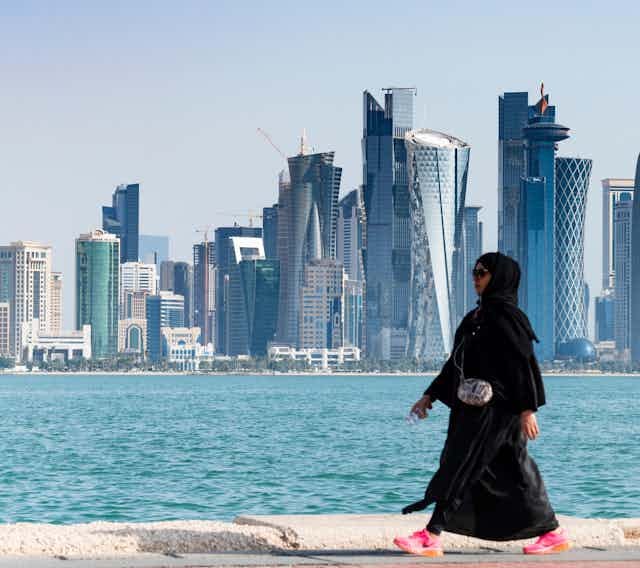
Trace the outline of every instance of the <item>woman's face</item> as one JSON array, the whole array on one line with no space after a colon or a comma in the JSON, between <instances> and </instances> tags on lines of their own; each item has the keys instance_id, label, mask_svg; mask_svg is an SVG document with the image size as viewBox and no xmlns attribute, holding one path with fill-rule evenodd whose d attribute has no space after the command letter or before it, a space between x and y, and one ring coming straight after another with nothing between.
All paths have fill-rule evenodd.
<instances>
[{"instance_id":1,"label":"woman's face","mask_svg":"<svg viewBox=\"0 0 640 568\"><path fill-rule=\"evenodd\" d=\"M473 273L474 287L476 291L479 296L483 293L487 286L491 278L490 272L485 268L481 262L478 262L475 267Z\"/></svg>"}]
</instances>

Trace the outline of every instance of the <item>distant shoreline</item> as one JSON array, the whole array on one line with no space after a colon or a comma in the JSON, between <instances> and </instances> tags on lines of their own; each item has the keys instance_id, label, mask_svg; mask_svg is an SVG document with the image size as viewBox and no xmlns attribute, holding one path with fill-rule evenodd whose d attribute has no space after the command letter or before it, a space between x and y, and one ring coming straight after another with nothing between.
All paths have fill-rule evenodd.
<instances>
[{"instance_id":1,"label":"distant shoreline","mask_svg":"<svg viewBox=\"0 0 640 568\"><path fill-rule=\"evenodd\" d=\"M321 377L326 376L365 376L432 377L437 375L437 371L427 372L343 372L338 371L332 372L295 371L287 372L231 371L192 372L170 371L53 371L0 371L0 376L90 376L191 376L196 377L219 376L313 376ZM621 372L612 372L574 371L568 372L556 371L546 372L542 371L542 375L546 377L640 377L640 372L627 373Z\"/></svg>"}]
</instances>

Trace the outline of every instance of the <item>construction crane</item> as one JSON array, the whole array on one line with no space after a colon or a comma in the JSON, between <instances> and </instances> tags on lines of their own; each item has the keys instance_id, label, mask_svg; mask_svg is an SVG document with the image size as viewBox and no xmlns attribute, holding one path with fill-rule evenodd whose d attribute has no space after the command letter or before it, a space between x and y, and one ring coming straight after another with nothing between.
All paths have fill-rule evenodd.
<instances>
[{"instance_id":1,"label":"construction crane","mask_svg":"<svg viewBox=\"0 0 640 568\"><path fill-rule=\"evenodd\" d=\"M271 137L267 132L262 129L258 127L257 132L264 137L269 144L278 152L285 161L287 160L287 156L285 154L274 142Z\"/></svg>"},{"instance_id":2,"label":"construction crane","mask_svg":"<svg viewBox=\"0 0 640 568\"><path fill-rule=\"evenodd\" d=\"M246 212L234 211L220 211L216 212L217 215L221 215L231 217L243 217L249 219L249 227L253 227L253 219L262 219L263 215L257 212L250 210Z\"/></svg>"}]
</instances>

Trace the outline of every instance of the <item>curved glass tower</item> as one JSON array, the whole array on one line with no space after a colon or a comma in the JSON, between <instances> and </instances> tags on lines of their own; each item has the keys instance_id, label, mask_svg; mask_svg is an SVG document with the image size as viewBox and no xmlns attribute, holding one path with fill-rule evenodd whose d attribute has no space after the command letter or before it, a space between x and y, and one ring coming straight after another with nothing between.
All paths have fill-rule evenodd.
<instances>
[{"instance_id":1,"label":"curved glass tower","mask_svg":"<svg viewBox=\"0 0 640 568\"><path fill-rule=\"evenodd\" d=\"M556 291L555 300L555 329L556 351L562 350L562 346L577 339L587 338L587 322L584 297L584 246L586 203L592 167L592 160L579 158L557 157L555 161L556 169L556 186L555 199L556 213L555 236Z\"/></svg>"},{"instance_id":2,"label":"curved glass tower","mask_svg":"<svg viewBox=\"0 0 640 568\"><path fill-rule=\"evenodd\" d=\"M454 287L459 271L463 269L463 259L461 254L463 221L470 150L470 146L457 138L438 132L424 129L411 131L406 134L405 139L409 169L409 199L411 222L411 291L410 295L408 355L424 360L440 360L450 352L456 323L455 294Z\"/></svg>"}]
</instances>

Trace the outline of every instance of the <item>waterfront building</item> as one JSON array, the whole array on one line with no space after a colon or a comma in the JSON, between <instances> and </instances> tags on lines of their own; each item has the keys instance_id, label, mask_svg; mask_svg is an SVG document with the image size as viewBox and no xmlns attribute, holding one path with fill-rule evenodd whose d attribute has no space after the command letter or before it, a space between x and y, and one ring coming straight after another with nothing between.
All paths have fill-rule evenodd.
<instances>
[{"instance_id":1,"label":"waterfront building","mask_svg":"<svg viewBox=\"0 0 640 568\"><path fill-rule=\"evenodd\" d=\"M280 281L278 325L276 334L278 342L296 345L300 338L300 322L301 300L300 291L304 281L304 268L311 259L336 259L336 231L338 199L342 169L334 165L334 152L307 154L303 143L300 154L288 158L289 176L280 175L278 210L278 256L280 263Z\"/></svg>"},{"instance_id":2,"label":"waterfront building","mask_svg":"<svg viewBox=\"0 0 640 568\"><path fill-rule=\"evenodd\" d=\"M459 272L464 268L462 251L463 224L470 150L469 144L452 136L431 130L423 129L406 133L407 158L409 163L412 260L411 300L410 304L408 356L428 361L441 360L450 353L456 324L456 295L455 286L459 279Z\"/></svg>"},{"instance_id":3,"label":"waterfront building","mask_svg":"<svg viewBox=\"0 0 640 568\"><path fill-rule=\"evenodd\" d=\"M7 357L11 355L11 350L10 331L11 327L10 312L10 303L7 301L0 301L0 357Z\"/></svg>"},{"instance_id":4,"label":"waterfront building","mask_svg":"<svg viewBox=\"0 0 640 568\"><path fill-rule=\"evenodd\" d=\"M216 283L215 243L206 240L193 246L193 313L192 317L194 325L201 329L200 341L205 345L211 343L215 345L216 299L217 294Z\"/></svg>"},{"instance_id":5,"label":"waterfront building","mask_svg":"<svg viewBox=\"0 0 640 568\"><path fill-rule=\"evenodd\" d=\"M84 325L91 325L91 351L94 358L108 358L116 355L118 344L119 287L120 265L120 242L118 236L98 229L80 236L76 241L76 330L81 330Z\"/></svg>"},{"instance_id":6,"label":"waterfront building","mask_svg":"<svg viewBox=\"0 0 640 568\"><path fill-rule=\"evenodd\" d=\"M360 361L361 355L360 349L356 347L347 346L330 349L326 348L318 349L297 349L289 345L272 344L269 348L268 353L269 360L275 362L293 361L302 362L313 368L325 370L338 368L346 364L354 364Z\"/></svg>"},{"instance_id":7,"label":"waterfront building","mask_svg":"<svg viewBox=\"0 0 640 568\"><path fill-rule=\"evenodd\" d=\"M168 291L161 291L154 295L147 296L146 305L147 325L147 350L148 358L152 361L158 361L163 357L162 346L162 328L170 327L184 327L184 298L178 295Z\"/></svg>"},{"instance_id":8,"label":"waterfront building","mask_svg":"<svg viewBox=\"0 0 640 568\"><path fill-rule=\"evenodd\" d=\"M343 312L343 325L344 345L362 348L364 331L364 307L363 303L364 295L364 282L361 280L352 280L344 279Z\"/></svg>"},{"instance_id":9,"label":"waterfront building","mask_svg":"<svg viewBox=\"0 0 640 568\"><path fill-rule=\"evenodd\" d=\"M561 352L566 356L572 356L569 348L563 345L582 346L575 340L587 340L587 318L588 294L584 278L584 252L586 205L592 167L592 160L583 158L557 157L555 161L556 171L555 204L556 211L555 232L555 260L556 274L555 297L555 330L556 352ZM583 357L584 353L576 353L576 357Z\"/></svg>"},{"instance_id":10,"label":"waterfront building","mask_svg":"<svg viewBox=\"0 0 640 568\"><path fill-rule=\"evenodd\" d=\"M366 217L366 253L364 257L366 278L366 298L365 315L367 356L376 359L396 359L404 356L406 349L409 307L411 241L408 163L405 145L405 134L413 128L415 88L391 88L384 90L384 108L367 90L363 94L363 125L362 148L363 174L362 190Z\"/></svg>"},{"instance_id":11,"label":"waterfront building","mask_svg":"<svg viewBox=\"0 0 640 568\"><path fill-rule=\"evenodd\" d=\"M58 272L51 272L50 292L51 296L50 299L51 307L50 316L49 331L53 334L60 334L62 327L62 301L63 279L62 273Z\"/></svg>"},{"instance_id":12,"label":"waterfront building","mask_svg":"<svg viewBox=\"0 0 640 568\"><path fill-rule=\"evenodd\" d=\"M615 205L622 197L626 200L633 199L634 193L634 179L618 178L606 178L601 180L602 188L602 290L613 289L615 285L614 260L613 250L614 246L613 215Z\"/></svg>"},{"instance_id":13,"label":"waterfront building","mask_svg":"<svg viewBox=\"0 0 640 568\"><path fill-rule=\"evenodd\" d=\"M156 268L155 264L147 264L139 262L126 262L120 266L121 273L120 276L120 318L132 317L131 312L132 293L141 292L154 296L157 292L157 287Z\"/></svg>"},{"instance_id":14,"label":"waterfront building","mask_svg":"<svg viewBox=\"0 0 640 568\"><path fill-rule=\"evenodd\" d=\"M522 224L519 218L520 208L520 178L525 175L525 143L523 129L527 124L529 111L528 106L528 92L507 92L498 98L499 105L498 146L498 250L518 260L520 242L519 235Z\"/></svg>"},{"instance_id":15,"label":"waterfront building","mask_svg":"<svg viewBox=\"0 0 640 568\"><path fill-rule=\"evenodd\" d=\"M22 327L22 350L21 359L26 362L48 362L59 361L66 364L73 359L91 359L92 355L91 344L91 325L83 325L80 330L51 332L43 330L36 318Z\"/></svg>"},{"instance_id":16,"label":"waterfront building","mask_svg":"<svg viewBox=\"0 0 640 568\"><path fill-rule=\"evenodd\" d=\"M632 250L632 226L633 200L621 198L614 206L614 247L613 251L614 259L615 284L614 289L615 304L614 319L614 337L618 354L622 360L629 360L630 356L631 338Z\"/></svg>"},{"instance_id":17,"label":"waterfront building","mask_svg":"<svg viewBox=\"0 0 640 568\"><path fill-rule=\"evenodd\" d=\"M308 261L304 268L304 281L300 289L299 336L297 344L302 349L329 349L342 347L344 343L343 336L343 300L345 275L342 264L333 259L327 258L323 259L317 258Z\"/></svg>"},{"instance_id":18,"label":"waterfront building","mask_svg":"<svg viewBox=\"0 0 640 568\"><path fill-rule=\"evenodd\" d=\"M482 253L483 244L483 224L479 220L479 212L482 207L472 206L465 206L463 214L463 249L462 253L464 260L464 268L460 271L459 278L459 282L457 286L459 307L457 321L461 321L462 317L469 311L476 308L478 297L473 284L472 273L476 261Z\"/></svg>"},{"instance_id":19,"label":"waterfront building","mask_svg":"<svg viewBox=\"0 0 640 568\"><path fill-rule=\"evenodd\" d=\"M640 362L640 198L633 200L632 217L632 272L631 281L633 285L631 289L630 308L631 358L634 363ZM640 197L640 154L636 163L634 194Z\"/></svg>"},{"instance_id":20,"label":"waterfront building","mask_svg":"<svg viewBox=\"0 0 640 568\"><path fill-rule=\"evenodd\" d=\"M190 263L181 261L174 264L174 272L173 281L174 285L173 290L176 294L183 296L184 300L184 309L185 327L191 327L193 318L192 309L193 311L193 302L192 298L193 290L193 270Z\"/></svg>"},{"instance_id":21,"label":"waterfront building","mask_svg":"<svg viewBox=\"0 0 640 568\"><path fill-rule=\"evenodd\" d=\"M147 320L139 318L128 318L119 320L118 347L119 353L134 354L143 358L147 351ZM144 294L146 302L146 294Z\"/></svg>"},{"instance_id":22,"label":"waterfront building","mask_svg":"<svg viewBox=\"0 0 640 568\"><path fill-rule=\"evenodd\" d=\"M346 275L349 280L364 281L363 248L363 234L365 219L360 190L356 189L351 191L339 201L336 240L336 259L343 264Z\"/></svg>"},{"instance_id":23,"label":"waterfront building","mask_svg":"<svg viewBox=\"0 0 640 568\"><path fill-rule=\"evenodd\" d=\"M520 252L519 257L522 270L522 303L541 342L534 345L539 360L550 360L554 358L556 345L555 336L556 319L555 315L556 267L556 157L557 143L569 137L569 129L555 122L555 107L548 105L548 96L541 91L541 99L534 105L530 106L527 125L524 129L526 176L521 181L520 210L521 235L519 241Z\"/></svg>"},{"instance_id":24,"label":"waterfront building","mask_svg":"<svg viewBox=\"0 0 640 568\"><path fill-rule=\"evenodd\" d=\"M613 287L603 290L601 296L595 298L595 339L597 343L605 341L615 341L614 317L615 311L615 300Z\"/></svg>"},{"instance_id":25,"label":"waterfront building","mask_svg":"<svg viewBox=\"0 0 640 568\"><path fill-rule=\"evenodd\" d=\"M121 296L121 303L119 317L124 320L127 319L146 319L146 299L150 292L147 291L134 290L136 291L125 291Z\"/></svg>"},{"instance_id":26,"label":"waterfront building","mask_svg":"<svg viewBox=\"0 0 640 568\"><path fill-rule=\"evenodd\" d=\"M163 261L169 260L169 237L164 235L139 235L139 260L147 264L155 264L158 270Z\"/></svg>"},{"instance_id":27,"label":"waterfront building","mask_svg":"<svg viewBox=\"0 0 640 568\"><path fill-rule=\"evenodd\" d=\"M23 325L29 325L31 321L38 320L40 328L43 333L49 331L51 312L51 274L52 258L50 246L30 241L18 241L6 246L0 246L0 300L9 304L10 330L10 354L19 361L22 353L22 347L21 342Z\"/></svg>"},{"instance_id":28,"label":"waterfront building","mask_svg":"<svg viewBox=\"0 0 640 568\"><path fill-rule=\"evenodd\" d=\"M174 291L174 282L175 262L172 260L165 260L160 263L159 290Z\"/></svg>"},{"instance_id":29,"label":"waterfront building","mask_svg":"<svg viewBox=\"0 0 640 568\"><path fill-rule=\"evenodd\" d=\"M215 344L217 353L231 354L227 351L229 340L228 335L230 311L228 293L229 273L237 264L234 257L235 248L231 239L235 237L253 238L261 241L259 247L261 251L260 257L264 259L264 251L262 243L262 229L258 227L243 227L236 224L231 227L223 227L215 229L216 290L217 289L215 309L216 313L216 340ZM255 242L247 248L251 249L257 246ZM253 253L248 251L249 256Z\"/></svg>"},{"instance_id":30,"label":"waterfront building","mask_svg":"<svg viewBox=\"0 0 640 568\"><path fill-rule=\"evenodd\" d=\"M166 355L166 360L171 367L181 371L194 371L199 369L199 364L202 357L213 357L214 353L211 345L208 353L204 347L198 343L201 331L199 327L163 327L162 330L163 351Z\"/></svg>"},{"instance_id":31,"label":"waterfront building","mask_svg":"<svg viewBox=\"0 0 640 568\"><path fill-rule=\"evenodd\" d=\"M268 260L278 259L277 243L278 239L278 204L276 203L269 207L264 207L262 216L263 226L263 237L265 253L265 258Z\"/></svg>"},{"instance_id":32,"label":"waterfront building","mask_svg":"<svg viewBox=\"0 0 640 568\"><path fill-rule=\"evenodd\" d=\"M280 275L279 261L271 259L258 259L256 260L243 260L239 264L243 294L246 308L245 312L248 330L248 353L253 356L265 356L267 349L267 345L274 340L277 325Z\"/></svg>"},{"instance_id":33,"label":"waterfront building","mask_svg":"<svg viewBox=\"0 0 640 568\"><path fill-rule=\"evenodd\" d=\"M120 238L120 263L139 261L139 184L123 184L117 186L112 197L112 206L102 206L102 229Z\"/></svg>"}]
</instances>

